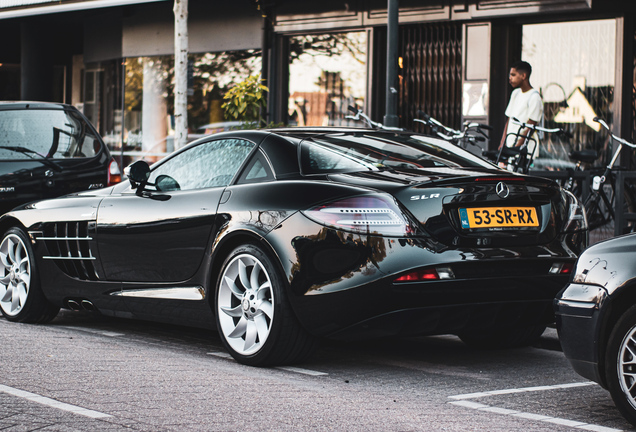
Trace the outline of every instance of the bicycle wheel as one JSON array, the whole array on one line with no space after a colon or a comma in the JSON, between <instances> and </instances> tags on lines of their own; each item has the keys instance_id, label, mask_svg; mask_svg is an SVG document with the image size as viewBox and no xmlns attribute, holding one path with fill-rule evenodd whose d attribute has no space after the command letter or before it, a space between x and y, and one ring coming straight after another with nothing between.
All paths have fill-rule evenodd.
<instances>
[{"instance_id":1,"label":"bicycle wheel","mask_svg":"<svg viewBox=\"0 0 636 432\"><path fill-rule=\"evenodd\" d=\"M614 209L615 203L614 189L611 184L604 184L601 190L597 191L592 191L585 201L584 206L586 211L590 235L589 237L590 245L615 236L615 220L610 209ZM636 211L636 204L633 196L629 189L624 189L622 213L632 213ZM636 224L632 221L628 221L619 234L623 234L633 232Z\"/></svg>"}]
</instances>

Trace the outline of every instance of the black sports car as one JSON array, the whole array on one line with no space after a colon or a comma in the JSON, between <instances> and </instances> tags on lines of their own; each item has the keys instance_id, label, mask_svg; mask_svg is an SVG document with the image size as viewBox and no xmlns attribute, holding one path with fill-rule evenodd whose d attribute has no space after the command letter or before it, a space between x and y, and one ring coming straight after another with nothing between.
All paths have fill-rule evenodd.
<instances>
[{"instance_id":1,"label":"black sports car","mask_svg":"<svg viewBox=\"0 0 636 432\"><path fill-rule=\"evenodd\" d=\"M468 343L506 346L531 343L554 318L551 300L566 283L579 251L587 245L586 219L575 197L550 180L511 174L447 142L415 133L333 128L224 132L200 139L150 167L141 160L130 167L129 180L108 188L25 205L0 218L0 260L0 306L5 317L11 321L40 322L52 319L60 308L97 310L103 314L217 328L228 350L240 362L253 365L292 363L309 356L318 337L358 338L424 334L457 334Z\"/></svg>"},{"instance_id":2,"label":"black sports car","mask_svg":"<svg viewBox=\"0 0 636 432\"><path fill-rule=\"evenodd\" d=\"M557 317L557 327L563 351L576 372L608 389L616 405L626 419L636 426L636 233L612 239L593 245L580 256L570 283L558 296L555 302Z\"/></svg>"},{"instance_id":3,"label":"black sports car","mask_svg":"<svg viewBox=\"0 0 636 432\"><path fill-rule=\"evenodd\" d=\"M36 200L56 197L70 193L109 186L119 182L121 178L118 164L111 156L101 137L94 129L84 115L76 108L70 105L42 102L10 102L0 101L0 215L21 204Z\"/></svg>"}]
</instances>

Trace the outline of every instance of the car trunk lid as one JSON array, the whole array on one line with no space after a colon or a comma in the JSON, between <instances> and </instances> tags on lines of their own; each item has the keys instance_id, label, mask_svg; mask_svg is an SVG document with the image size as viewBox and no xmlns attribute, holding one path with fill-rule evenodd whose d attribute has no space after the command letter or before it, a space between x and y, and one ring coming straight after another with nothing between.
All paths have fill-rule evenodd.
<instances>
[{"instance_id":1,"label":"car trunk lid","mask_svg":"<svg viewBox=\"0 0 636 432\"><path fill-rule=\"evenodd\" d=\"M567 214L563 196L558 185L548 179L510 174L496 170L480 171L451 168L443 168L413 172L384 171L375 173L371 176L367 173L332 176L339 181L368 185L391 193L416 220L424 233L449 246L504 246L509 244L532 245L546 243L554 239Z\"/></svg>"}]
</instances>

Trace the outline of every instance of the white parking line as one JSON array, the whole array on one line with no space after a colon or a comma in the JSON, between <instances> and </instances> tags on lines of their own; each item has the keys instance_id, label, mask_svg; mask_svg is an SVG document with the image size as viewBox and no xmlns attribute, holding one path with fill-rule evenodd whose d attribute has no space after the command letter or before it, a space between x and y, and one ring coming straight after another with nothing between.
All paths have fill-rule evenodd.
<instances>
[{"instance_id":1,"label":"white parking line","mask_svg":"<svg viewBox=\"0 0 636 432\"><path fill-rule=\"evenodd\" d=\"M551 390L570 388L588 386L597 385L596 383L590 381L584 382L545 386L538 386L521 388L500 390L472 393L454 396L450 396L449 399L459 400L468 399L472 399L496 395L511 394L516 393L531 392Z\"/></svg>"},{"instance_id":2,"label":"white parking line","mask_svg":"<svg viewBox=\"0 0 636 432\"><path fill-rule=\"evenodd\" d=\"M59 326L56 328L60 328L79 331L87 333L100 335L110 337L116 337L123 336L126 334L107 331L96 329L92 329L70 326Z\"/></svg>"},{"instance_id":3,"label":"white parking line","mask_svg":"<svg viewBox=\"0 0 636 432\"><path fill-rule=\"evenodd\" d=\"M577 421L529 413L525 413L520 411L494 407L480 403L468 400L500 395L563 389L595 385L598 385L593 382L579 382L566 384L547 386L541 386L480 392L451 396L448 398L453 400L450 404L466 408L506 415L532 420L556 424L583 430L598 432L622 432L621 430Z\"/></svg>"},{"instance_id":4,"label":"white parking line","mask_svg":"<svg viewBox=\"0 0 636 432\"><path fill-rule=\"evenodd\" d=\"M313 376L325 376L329 374L327 373L316 371L300 368L287 366L285 367L281 366L276 368L277 369L292 372L308 375Z\"/></svg>"},{"instance_id":5,"label":"white parking line","mask_svg":"<svg viewBox=\"0 0 636 432\"><path fill-rule=\"evenodd\" d=\"M233 360L233 358L229 353L221 352L209 352L206 354L213 356L231 360Z\"/></svg>"},{"instance_id":6,"label":"white parking line","mask_svg":"<svg viewBox=\"0 0 636 432\"><path fill-rule=\"evenodd\" d=\"M77 414L95 419L102 418L112 417L111 415L87 409L77 406L60 402L56 400L25 391L2 385L0 385L0 391L11 395L29 400L34 402Z\"/></svg>"},{"instance_id":7,"label":"white parking line","mask_svg":"<svg viewBox=\"0 0 636 432\"><path fill-rule=\"evenodd\" d=\"M287 366L283 366L279 367L276 367L276 369L297 373L313 376L327 376L328 373L311 370L302 368ZM232 356L228 353L222 352L209 352L206 354L213 356L231 360L234 360Z\"/></svg>"}]
</instances>

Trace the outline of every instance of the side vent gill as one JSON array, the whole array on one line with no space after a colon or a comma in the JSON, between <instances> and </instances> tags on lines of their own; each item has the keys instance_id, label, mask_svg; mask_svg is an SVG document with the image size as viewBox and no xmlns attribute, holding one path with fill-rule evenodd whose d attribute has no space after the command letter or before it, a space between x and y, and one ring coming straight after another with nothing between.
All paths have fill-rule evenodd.
<instances>
[{"instance_id":1,"label":"side vent gill","mask_svg":"<svg viewBox=\"0 0 636 432\"><path fill-rule=\"evenodd\" d=\"M94 222L81 221L79 222L61 222L46 224L40 235L35 236L36 242L44 242L48 253L44 254L43 259L54 260L60 269L69 276L79 279L95 281L100 279L95 266L96 256L94 252L95 244L90 231L94 232Z\"/></svg>"}]
</instances>

